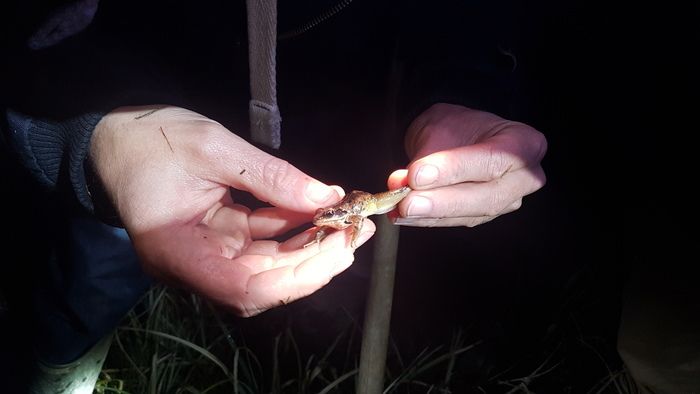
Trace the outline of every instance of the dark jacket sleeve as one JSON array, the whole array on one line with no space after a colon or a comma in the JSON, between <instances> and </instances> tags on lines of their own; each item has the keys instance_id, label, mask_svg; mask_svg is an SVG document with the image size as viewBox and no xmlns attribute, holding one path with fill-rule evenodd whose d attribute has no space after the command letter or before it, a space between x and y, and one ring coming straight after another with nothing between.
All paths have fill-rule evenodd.
<instances>
[{"instance_id":1,"label":"dark jacket sleeve","mask_svg":"<svg viewBox=\"0 0 700 394\"><path fill-rule=\"evenodd\" d=\"M517 23L514 23L514 1L470 1L439 0L432 2L417 0L403 3L397 55L402 66L399 108L400 121L406 126L418 115L433 104L440 102L458 104L507 116L516 81L517 55Z\"/></svg>"},{"instance_id":2,"label":"dark jacket sleeve","mask_svg":"<svg viewBox=\"0 0 700 394\"><path fill-rule=\"evenodd\" d=\"M76 44L84 40L78 37L91 24L97 9L97 0L82 0L66 3L58 7L52 7L48 2L32 1L25 4L13 3L6 10L4 21L9 33L1 46L7 60L2 78L4 90L1 105L2 130L5 134L3 139L21 165L27 169L36 183L51 191L64 190L70 199L89 211L94 208L88 193L83 163L87 155L91 133L108 108L102 105L82 106L89 98L84 93L87 86L79 81L87 82L95 80L78 68L81 63L88 68L95 64L86 60ZM71 96L71 90L83 93L82 97Z\"/></svg>"},{"instance_id":3,"label":"dark jacket sleeve","mask_svg":"<svg viewBox=\"0 0 700 394\"><path fill-rule=\"evenodd\" d=\"M66 6L48 10L43 18L33 18L34 25L22 30L25 34L13 36L13 41L4 43L3 51L7 56L7 71L3 77L2 120L3 138L17 159L29 172L37 183L64 199L69 207L95 212L95 191L100 186L92 183L96 178L92 176L87 160L91 135L101 118L113 109L126 105L141 105L177 102L175 85L172 80L167 80L146 48L149 38L143 37L143 46L135 35L115 34L122 26L109 25L118 18L107 20L100 16L96 1L84 0L70 3ZM99 202L99 206L107 206L108 202Z\"/></svg>"},{"instance_id":4,"label":"dark jacket sleeve","mask_svg":"<svg viewBox=\"0 0 700 394\"><path fill-rule=\"evenodd\" d=\"M22 164L39 184L49 189L63 188L65 190L71 190L78 203L91 212L94 208L86 181L84 163L87 156L90 138L95 127L104 114L100 112L94 112L76 116L62 121L36 118L13 110L9 108L6 113L8 141Z\"/></svg>"}]
</instances>

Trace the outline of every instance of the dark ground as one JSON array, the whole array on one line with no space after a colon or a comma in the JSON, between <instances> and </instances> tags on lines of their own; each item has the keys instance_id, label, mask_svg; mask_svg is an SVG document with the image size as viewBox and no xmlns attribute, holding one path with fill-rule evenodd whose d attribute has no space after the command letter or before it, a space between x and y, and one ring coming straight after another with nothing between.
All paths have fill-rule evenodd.
<instances>
[{"instance_id":1,"label":"dark ground","mask_svg":"<svg viewBox=\"0 0 700 394\"><path fill-rule=\"evenodd\" d=\"M463 327L469 339L487 339L486 344L467 354L460 367L474 375L461 374L463 388L514 365L525 375L551 355L562 364L542 380L539 393L585 392L607 376L606 364L615 371L623 367L614 350L621 306L621 296L628 274L638 266L664 260L666 247L690 237L676 227L675 219L686 219L694 209L686 185L693 182L682 173L690 167L688 135L697 132L697 63L694 59L698 47L697 12L692 6L656 8L579 2L565 5L521 5L536 46L522 55L517 64L524 82L519 93L515 118L534 126L546 134L550 147L543 164L549 180L543 189L525 199L521 210L474 229L402 229L391 332L400 349L409 357L425 347L448 342L456 327ZM347 317L339 305L359 320L366 292L370 246L359 252L354 267L310 298L248 320L234 320L239 330L263 348L280 328L290 325L310 349L346 326ZM23 232L23 212L10 206L7 221L13 230L7 238L13 243ZM291 145L285 153L293 157L308 148ZM378 179L357 181L376 185ZM300 160L300 168L313 165ZM15 337L2 331L0 338ZM10 204L22 204L17 196Z\"/></svg>"}]
</instances>

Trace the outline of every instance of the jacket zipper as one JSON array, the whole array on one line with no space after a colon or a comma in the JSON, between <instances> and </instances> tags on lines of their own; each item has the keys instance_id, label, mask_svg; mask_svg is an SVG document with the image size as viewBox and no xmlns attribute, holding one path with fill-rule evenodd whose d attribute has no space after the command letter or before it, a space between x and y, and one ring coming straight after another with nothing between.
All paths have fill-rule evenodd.
<instances>
[{"instance_id":1,"label":"jacket zipper","mask_svg":"<svg viewBox=\"0 0 700 394\"><path fill-rule=\"evenodd\" d=\"M324 11L306 23L295 29L286 32L278 36L278 41L294 38L312 29L338 13L348 6L353 0L342 0Z\"/></svg>"}]
</instances>

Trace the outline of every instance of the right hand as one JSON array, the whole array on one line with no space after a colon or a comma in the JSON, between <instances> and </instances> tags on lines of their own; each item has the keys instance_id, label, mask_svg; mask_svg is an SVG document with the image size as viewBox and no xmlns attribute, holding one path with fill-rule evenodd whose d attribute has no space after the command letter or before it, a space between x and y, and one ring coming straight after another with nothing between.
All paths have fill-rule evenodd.
<instances>
[{"instance_id":1,"label":"right hand","mask_svg":"<svg viewBox=\"0 0 700 394\"><path fill-rule=\"evenodd\" d=\"M352 264L354 254L347 231L331 234L322 243L303 248L315 236L312 229L281 243L267 239L282 234L310 220L315 210L341 200L342 189L325 185L286 162L259 150L218 123L192 111L175 107L164 107L146 116L141 116L156 107L124 107L107 114L97 126L91 141L90 155L93 165L129 234L146 271L170 284L178 284L226 306L241 316L250 316L308 295L319 289ZM268 202L273 206L253 211L232 201L228 187L249 192L262 201ZM361 245L375 232L374 224L367 220L357 244Z\"/></svg>"}]
</instances>

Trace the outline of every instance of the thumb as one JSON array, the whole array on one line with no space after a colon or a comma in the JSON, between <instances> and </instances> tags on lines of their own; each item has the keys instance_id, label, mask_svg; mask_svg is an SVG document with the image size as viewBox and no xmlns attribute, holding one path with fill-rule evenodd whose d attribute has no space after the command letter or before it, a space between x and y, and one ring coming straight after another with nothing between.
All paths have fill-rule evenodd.
<instances>
[{"instance_id":1,"label":"thumb","mask_svg":"<svg viewBox=\"0 0 700 394\"><path fill-rule=\"evenodd\" d=\"M310 212L338 201L341 197L336 187L329 186L304 173L286 161L271 155L255 147L233 133L228 133L224 144L227 153L214 155L218 158L221 181L237 189L249 192L258 199L269 203L275 206L295 211Z\"/></svg>"}]
</instances>

